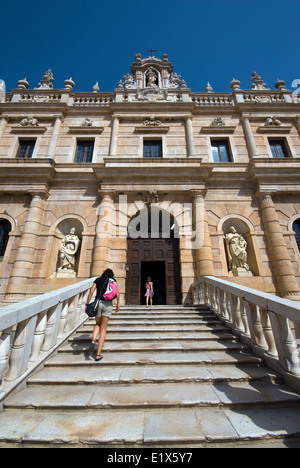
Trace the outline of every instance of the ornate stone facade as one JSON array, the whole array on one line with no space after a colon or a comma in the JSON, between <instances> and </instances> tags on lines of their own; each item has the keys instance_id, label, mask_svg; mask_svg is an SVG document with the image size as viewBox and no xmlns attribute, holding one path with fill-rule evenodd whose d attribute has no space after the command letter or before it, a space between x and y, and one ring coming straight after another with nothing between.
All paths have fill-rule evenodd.
<instances>
[{"instance_id":1,"label":"ornate stone facade","mask_svg":"<svg viewBox=\"0 0 300 468\"><path fill-rule=\"evenodd\" d=\"M248 89L241 89L240 81L233 79L230 93L215 93L210 85L202 92L192 92L165 55L160 59L152 56L144 59L138 53L134 62L112 93L100 92L98 81L90 92L74 93L75 84L71 78L65 81L65 89L54 89L52 70L46 72L37 88L31 89L26 79L18 81L18 88L11 91L0 103L0 299L3 304L32 296L98 275L108 266L113 269L119 282L123 303L138 303L141 299L144 276L156 276L156 288L161 285L161 301L166 303L191 302L191 285L199 276L209 275L298 300L300 287L299 252L296 235L300 225L300 101L285 86L283 80L277 80L274 90L268 88L256 71L249 75ZM70 274L61 271L59 252L62 244L72 228L78 240ZM233 260L227 236L229 232L236 233L244 243L237 261Z\"/></svg>"}]
</instances>

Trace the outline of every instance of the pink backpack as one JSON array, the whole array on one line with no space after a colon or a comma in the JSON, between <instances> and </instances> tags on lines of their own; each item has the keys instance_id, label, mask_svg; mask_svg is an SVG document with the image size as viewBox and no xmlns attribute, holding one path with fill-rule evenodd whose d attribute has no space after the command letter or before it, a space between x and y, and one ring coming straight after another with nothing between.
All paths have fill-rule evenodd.
<instances>
[{"instance_id":1,"label":"pink backpack","mask_svg":"<svg viewBox=\"0 0 300 468\"><path fill-rule=\"evenodd\" d=\"M117 295L118 291L118 287L116 283L113 279L109 279L105 293L103 294L103 298L108 301L114 300Z\"/></svg>"}]
</instances>

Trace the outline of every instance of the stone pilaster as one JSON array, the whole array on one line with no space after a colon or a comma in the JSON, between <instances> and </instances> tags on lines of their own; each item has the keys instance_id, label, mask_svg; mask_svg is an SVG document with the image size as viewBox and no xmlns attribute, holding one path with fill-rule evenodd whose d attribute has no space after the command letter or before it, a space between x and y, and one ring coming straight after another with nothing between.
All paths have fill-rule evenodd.
<instances>
[{"instance_id":1,"label":"stone pilaster","mask_svg":"<svg viewBox=\"0 0 300 468\"><path fill-rule=\"evenodd\" d=\"M111 242L115 219L115 210L113 197L113 193L101 193L101 202L98 209L98 218L96 228L96 234L92 262L92 276L100 276L105 269L110 267L110 260Z\"/></svg>"},{"instance_id":2,"label":"stone pilaster","mask_svg":"<svg viewBox=\"0 0 300 468\"><path fill-rule=\"evenodd\" d=\"M193 194L193 216L194 218L193 223L196 236L194 243L194 246L196 254L196 266L197 278L204 276L214 276L215 274L211 242L205 204L205 193L196 191Z\"/></svg>"},{"instance_id":3,"label":"stone pilaster","mask_svg":"<svg viewBox=\"0 0 300 468\"><path fill-rule=\"evenodd\" d=\"M36 258L36 253L41 226L44 213L45 203L48 197L48 193L31 192L32 198L25 223L24 228L18 247L10 278L6 292L6 298L11 299L15 298L19 299L26 296L26 286L31 277Z\"/></svg>"},{"instance_id":4,"label":"stone pilaster","mask_svg":"<svg viewBox=\"0 0 300 468\"><path fill-rule=\"evenodd\" d=\"M266 234L268 248L278 291L281 296L290 299L297 299L300 294L299 287L297 283L291 261L280 224L274 203L270 193L258 191L257 194L260 206L260 210Z\"/></svg>"}]
</instances>

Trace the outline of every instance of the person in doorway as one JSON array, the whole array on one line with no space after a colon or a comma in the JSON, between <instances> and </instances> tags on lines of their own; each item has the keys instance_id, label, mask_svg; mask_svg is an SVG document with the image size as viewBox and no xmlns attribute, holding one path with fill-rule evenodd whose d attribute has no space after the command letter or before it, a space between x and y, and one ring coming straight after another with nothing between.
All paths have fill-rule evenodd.
<instances>
[{"instance_id":1,"label":"person in doorway","mask_svg":"<svg viewBox=\"0 0 300 468\"><path fill-rule=\"evenodd\" d=\"M150 304L152 308L153 302L153 294L154 296L153 288L153 284L151 281L151 277L148 277L145 286L146 291L145 295L146 299L146 306L148 309L149 303L149 297L150 299Z\"/></svg>"},{"instance_id":2,"label":"person in doorway","mask_svg":"<svg viewBox=\"0 0 300 468\"><path fill-rule=\"evenodd\" d=\"M101 277L96 278L91 289L88 297L86 306L89 304L96 289L97 289L97 299L99 296L100 302L99 308L95 318L96 320L96 324L94 327L90 349L92 351L94 351L95 344L98 336L99 336L96 359L94 360L97 362L104 358L101 353L105 341L107 328L108 323L113 311L113 305L112 300L108 301L104 299L103 294L105 294L106 289L106 285L109 279L111 279L116 282L114 276L114 272L110 269L106 269L103 273ZM116 314L119 310L119 290L117 295L117 299Z\"/></svg>"}]
</instances>

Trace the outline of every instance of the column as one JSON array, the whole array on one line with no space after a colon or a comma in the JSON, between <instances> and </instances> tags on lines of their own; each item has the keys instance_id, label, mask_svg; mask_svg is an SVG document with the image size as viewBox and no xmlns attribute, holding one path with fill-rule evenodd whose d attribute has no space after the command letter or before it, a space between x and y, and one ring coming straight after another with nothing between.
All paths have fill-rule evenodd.
<instances>
[{"instance_id":1,"label":"column","mask_svg":"<svg viewBox=\"0 0 300 468\"><path fill-rule=\"evenodd\" d=\"M60 129L62 124L62 117L57 117L55 121L55 122L50 141L48 148L47 155L53 158L55 157L55 153L58 140L59 136Z\"/></svg>"},{"instance_id":2,"label":"column","mask_svg":"<svg viewBox=\"0 0 300 468\"><path fill-rule=\"evenodd\" d=\"M110 267L110 254L113 231L115 227L115 219L116 215L112 193L101 193L101 202L98 209L98 218L96 228L96 237L94 247L92 262L92 276L100 276L105 269Z\"/></svg>"},{"instance_id":3,"label":"column","mask_svg":"<svg viewBox=\"0 0 300 468\"><path fill-rule=\"evenodd\" d=\"M215 276L214 266L211 242L205 204L204 192L194 192L193 204L194 230L196 234L196 238L194 243L194 247L196 251L196 266L197 278L204 276Z\"/></svg>"},{"instance_id":4,"label":"column","mask_svg":"<svg viewBox=\"0 0 300 468\"><path fill-rule=\"evenodd\" d=\"M117 156L118 143L119 123L119 116L113 116L112 126L111 137L109 153L110 156Z\"/></svg>"},{"instance_id":5,"label":"column","mask_svg":"<svg viewBox=\"0 0 300 468\"><path fill-rule=\"evenodd\" d=\"M0 142L2 138L2 136L3 136L7 126L8 120L8 118L2 116L0 124Z\"/></svg>"},{"instance_id":6,"label":"column","mask_svg":"<svg viewBox=\"0 0 300 468\"><path fill-rule=\"evenodd\" d=\"M10 296L21 298L26 295L26 285L31 277L36 255L37 245L43 217L45 204L48 194L45 193L31 192L32 198L21 238L18 247L8 286L6 292L6 296Z\"/></svg>"},{"instance_id":7,"label":"column","mask_svg":"<svg viewBox=\"0 0 300 468\"><path fill-rule=\"evenodd\" d=\"M293 299L300 294L299 288L296 280L291 261L285 241L280 225L279 219L276 210L271 194L266 192L258 191L257 196L259 201L261 214L265 230L269 252L278 291L281 296L289 299Z\"/></svg>"},{"instance_id":8,"label":"column","mask_svg":"<svg viewBox=\"0 0 300 468\"><path fill-rule=\"evenodd\" d=\"M246 141L249 153L250 158L253 158L258 156L258 154L256 146L252 132L250 124L249 119L248 117L242 116L242 122L244 134Z\"/></svg>"},{"instance_id":9,"label":"column","mask_svg":"<svg viewBox=\"0 0 300 468\"><path fill-rule=\"evenodd\" d=\"M298 115L296 118L296 127L298 131L298 132L300 136L300 118ZM1 137L1 132L0 134L0 139Z\"/></svg>"},{"instance_id":10,"label":"column","mask_svg":"<svg viewBox=\"0 0 300 468\"><path fill-rule=\"evenodd\" d=\"M185 127L186 131L187 151L187 156L189 157L194 156L196 155L194 143L194 139L192 121L192 117L190 116L185 116Z\"/></svg>"}]
</instances>

